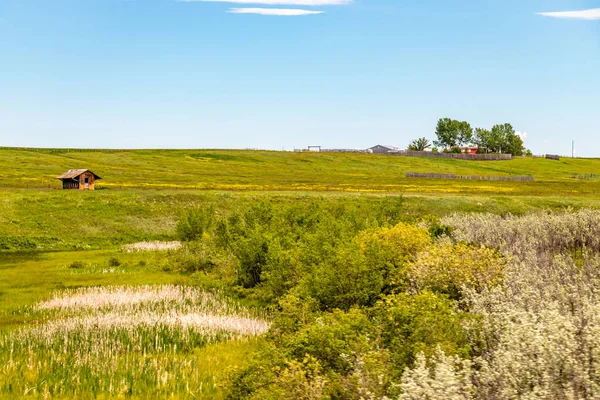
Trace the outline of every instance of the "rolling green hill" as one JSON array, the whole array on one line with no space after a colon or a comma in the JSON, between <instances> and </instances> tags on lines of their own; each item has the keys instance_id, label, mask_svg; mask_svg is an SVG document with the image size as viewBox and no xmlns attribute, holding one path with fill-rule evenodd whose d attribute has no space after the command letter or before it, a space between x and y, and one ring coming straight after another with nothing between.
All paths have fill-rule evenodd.
<instances>
[{"instance_id":1,"label":"rolling green hill","mask_svg":"<svg viewBox=\"0 0 600 400\"><path fill-rule=\"evenodd\" d=\"M300 191L335 191L431 193L500 193L518 195L550 195L575 193L595 195L600 189L600 159L564 159L557 161L542 159L520 158L509 161L473 161L362 154L302 153L258 151L206 150L141 150L131 151L109 150L100 151L47 149L28 150L2 148L0 152L0 188L30 188L41 187L60 188L60 182L54 178L68 169L83 168L91 169L104 178L99 184L100 188L110 189L125 188L158 188L189 189ZM422 172L485 176L534 176L536 182L532 184L410 179L405 178L406 172Z\"/></svg>"},{"instance_id":2,"label":"rolling green hill","mask_svg":"<svg viewBox=\"0 0 600 400\"><path fill-rule=\"evenodd\" d=\"M75 249L106 248L133 241L173 239L175 222L181 211L191 206L214 205L221 212L228 212L258 199L273 202L301 202L310 199L369 207L383 195L404 196L407 219L428 214L445 215L457 211L472 211L500 213L523 213L533 209L600 206L600 181L594 177L600 174L600 159L564 159L560 161L521 158L510 161L488 161L484 162L362 154L299 153L258 151L194 150L172 150L104 151L45 149L32 150L0 148L0 249ZM73 168L88 168L101 176L96 192L63 191L56 176ZM406 172L429 172L489 176L535 176L535 182L508 182L418 179L405 178Z\"/></svg>"}]
</instances>

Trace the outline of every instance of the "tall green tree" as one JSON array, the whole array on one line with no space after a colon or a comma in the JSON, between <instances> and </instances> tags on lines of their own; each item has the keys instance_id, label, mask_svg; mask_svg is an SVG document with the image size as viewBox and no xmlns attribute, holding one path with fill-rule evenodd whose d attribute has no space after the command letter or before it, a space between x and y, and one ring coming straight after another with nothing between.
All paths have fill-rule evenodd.
<instances>
[{"instance_id":1,"label":"tall green tree","mask_svg":"<svg viewBox=\"0 0 600 400\"><path fill-rule=\"evenodd\" d=\"M513 130L511 132L507 132L505 139L505 148L507 153L517 156L522 156L525 150L524 143L521 137Z\"/></svg>"},{"instance_id":2,"label":"tall green tree","mask_svg":"<svg viewBox=\"0 0 600 400\"><path fill-rule=\"evenodd\" d=\"M458 131L458 145L467 145L473 142L473 129L469 123L465 121L459 122L460 121L455 121Z\"/></svg>"},{"instance_id":3,"label":"tall green tree","mask_svg":"<svg viewBox=\"0 0 600 400\"><path fill-rule=\"evenodd\" d=\"M429 140L424 137L413 140L409 143L408 150L415 151L424 151L429 148L431 147L431 142L430 144Z\"/></svg>"},{"instance_id":4,"label":"tall green tree","mask_svg":"<svg viewBox=\"0 0 600 400\"><path fill-rule=\"evenodd\" d=\"M511 154L518 156L522 155L525 150L523 140L516 133L512 125L508 123L494 125L491 130L479 128L475 129L475 143L482 147L486 147L489 152Z\"/></svg>"},{"instance_id":5,"label":"tall green tree","mask_svg":"<svg viewBox=\"0 0 600 400\"><path fill-rule=\"evenodd\" d=\"M437 140L434 142L436 146L447 148L451 148L470 143L473 139L473 130L470 124L465 121L459 121L448 118L441 118L438 122L436 129Z\"/></svg>"}]
</instances>

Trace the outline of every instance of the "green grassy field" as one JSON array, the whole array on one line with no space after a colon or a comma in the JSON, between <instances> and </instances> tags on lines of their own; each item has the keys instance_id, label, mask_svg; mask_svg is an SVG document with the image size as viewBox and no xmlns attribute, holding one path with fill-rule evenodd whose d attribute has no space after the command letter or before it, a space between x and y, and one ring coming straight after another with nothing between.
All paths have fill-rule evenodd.
<instances>
[{"instance_id":1,"label":"green grassy field","mask_svg":"<svg viewBox=\"0 0 600 400\"><path fill-rule=\"evenodd\" d=\"M99 184L99 188L114 189L136 188L293 191L346 191L369 192L497 194L550 196L560 194L597 195L600 191L600 181L595 176L600 174L600 159L564 159L557 161L542 159L518 158L511 161L489 162L360 154L332 153L298 153L259 151L193 150L81 151L53 149L26 150L0 149L0 188L60 188L60 182L54 178L68 169L89 168L104 178ZM534 176L536 182L525 184L513 182L475 182L410 179L405 178L406 172L425 172L483 176Z\"/></svg>"},{"instance_id":2,"label":"green grassy field","mask_svg":"<svg viewBox=\"0 0 600 400\"><path fill-rule=\"evenodd\" d=\"M512 161L488 162L350 154L291 153L258 151L184 150L110 151L22 150L0 149L0 332L13 330L32 321L32 315L22 311L61 290L89 286L198 283L198 278L165 269L165 253L125 253L119 250L123 244L147 240L175 240L175 223L183 211L191 207L214 208L218 215L228 215L260 200L275 206L315 202L337 208L372 209L388 198L403 198L401 221L414 222L428 216L443 216L458 212L479 212L524 214L533 210L600 207L600 160L566 159L559 161L520 158ZM250 341L233 344L211 344L194 351L195 360L207 359L196 380L205 384L200 394L209 398L221 398L220 382L227 374L228 368L241 367L261 347L260 342ZM103 177L95 192L63 191L55 177L66 170L86 167ZM405 177L406 172L427 172L490 176L535 176L535 182L487 182L411 179ZM110 258L118 258L120 266L110 266ZM70 268L74 262L81 262L84 268ZM210 276L199 279L210 284Z\"/></svg>"},{"instance_id":3,"label":"green grassy field","mask_svg":"<svg viewBox=\"0 0 600 400\"><path fill-rule=\"evenodd\" d=\"M401 195L406 198L407 214L418 216L424 213L442 215L461 210L501 213L521 213L540 208L596 206L600 197L600 159L566 159L555 161L542 159L520 158L510 161L486 162L357 154L331 154L254 151L196 150L81 151L54 149L25 150L0 148L0 249L27 250L37 249L58 250L111 248L131 241L172 239L175 219L185 207L201 204L217 204L219 209L226 211L257 198L267 198L285 202L308 196L318 196L329 201L349 201L369 203L372 196ZM54 177L71 168L89 168L103 177L94 194L59 190L60 182ZM405 175L408 171L490 176L535 176L536 182L488 182L445 180L407 179Z\"/></svg>"}]
</instances>

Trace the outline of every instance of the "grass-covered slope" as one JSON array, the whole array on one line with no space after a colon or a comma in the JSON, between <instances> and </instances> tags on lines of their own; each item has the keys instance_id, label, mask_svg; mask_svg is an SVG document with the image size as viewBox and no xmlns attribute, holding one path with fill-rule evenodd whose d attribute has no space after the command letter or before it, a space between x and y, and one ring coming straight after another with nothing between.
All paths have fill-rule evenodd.
<instances>
[{"instance_id":1,"label":"grass-covered slope","mask_svg":"<svg viewBox=\"0 0 600 400\"><path fill-rule=\"evenodd\" d=\"M0 148L0 250L37 249L99 249L142 240L173 240L175 221L182 210L192 206L214 206L218 212L226 213L258 198L271 202L290 203L307 201L309 197L315 201L371 207L379 196L345 196L349 193L405 196L404 210L407 218L428 214L445 215L458 211L504 213L524 213L534 209L591 206L599 206L600 182L593 177L600 174L600 160L566 159L559 161L520 158L512 161L485 162L359 154L292 153L284 152L209 150L70 151L57 149L28 150ZM72 168L89 168L102 177L96 192L62 191L56 176ZM456 173L462 175L535 176L536 182L504 182L407 179L405 175L408 171L421 172Z\"/></svg>"},{"instance_id":2,"label":"grass-covered slope","mask_svg":"<svg viewBox=\"0 0 600 400\"><path fill-rule=\"evenodd\" d=\"M468 192L494 192L510 194L549 195L564 189L567 182L573 191L592 194L600 189L600 180L593 176L600 173L600 159L565 159L558 161L542 159L520 158L511 161L479 162L460 160L361 154L301 153L257 151L205 150L145 150L127 151L113 150L99 151L48 149L31 150L0 148L0 188L60 187L60 182L54 178L68 169L89 168L104 178L98 185L102 188L186 188L232 190L341 190L356 191L457 193ZM427 172L485 176L534 176L536 180L534 184L485 182L442 181L406 179L406 172Z\"/></svg>"}]
</instances>

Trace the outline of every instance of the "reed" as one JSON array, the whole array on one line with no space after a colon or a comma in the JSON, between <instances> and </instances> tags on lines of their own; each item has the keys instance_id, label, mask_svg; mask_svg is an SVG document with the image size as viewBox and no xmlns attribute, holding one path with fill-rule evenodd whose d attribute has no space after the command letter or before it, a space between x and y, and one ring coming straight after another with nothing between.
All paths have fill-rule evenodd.
<instances>
[{"instance_id":1,"label":"reed","mask_svg":"<svg viewBox=\"0 0 600 400\"><path fill-rule=\"evenodd\" d=\"M216 291L211 292L186 286L164 285L160 286L82 288L56 293L53 297L32 307L26 311L37 318L35 323L0 335L0 363L2 370L0 377L0 393L11 396L94 398L98 396L130 396L144 398L176 393L188 394L203 393L204 382L199 373L207 359L194 355L205 346L227 341L248 341L265 333L271 325L266 317L258 312L243 307L237 302Z\"/></svg>"}]
</instances>

